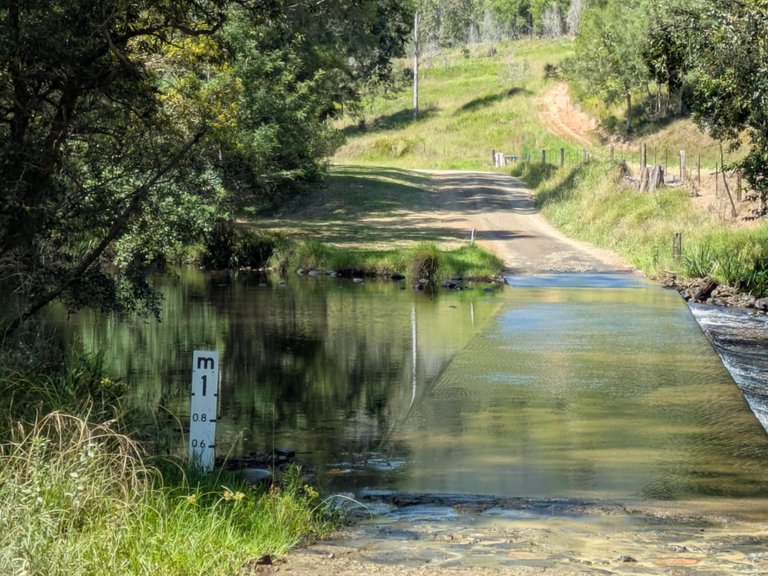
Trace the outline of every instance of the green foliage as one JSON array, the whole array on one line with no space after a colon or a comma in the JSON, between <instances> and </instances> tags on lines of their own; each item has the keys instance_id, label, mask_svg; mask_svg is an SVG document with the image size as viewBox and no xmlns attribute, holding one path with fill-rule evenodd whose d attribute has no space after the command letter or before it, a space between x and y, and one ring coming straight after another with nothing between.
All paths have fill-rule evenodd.
<instances>
[{"instance_id":1,"label":"green foliage","mask_svg":"<svg viewBox=\"0 0 768 576\"><path fill-rule=\"evenodd\" d=\"M284 479L283 487L266 492L256 491L235 478L210 476L192 482L181 476L173 484L165 482L157 470L147 465L139 445L105 425L95 425L61 413L53 413L27 425L20 425L0 450L0 561L5 573L60 575L234 574L249 561L266 554L281 555L305 537L326 533L329 527L324 504L313 489L305 485L295 470Z\"/></svg>"},{"instance_id":2,"label":"green foliage","mask_svg":"<svg viewBox=\"0 0 768 576\"><path fill-rule=\"evenodd\" d=\"M581 96L594 95L608 104L623 101L626 105L626 130L630 132L632 116L632 100L635 93L648 85L649 73L643 57L643 51L647 20L646 15L647 5L641 0L620 1L610 0L603 6L592 6L583 13L575 45L575 55L563 63L563 71L572 82Z\"/></svg>"},{"instance_id":3,"label":"green foliage","mask_svg":"<svg viewBox=\"0 0 768 576\"><path fill-rule=\"evenodd\" d=\"M8 2L0 10L0 257L0 275L11 280L5 288L16 294L18 307L4 310L5 329L11 330L52 300L60 300L73 310L84 305L105 309L123 310L141 308L130 302L135 295L153 297L136 268L118 267L116 275L109 267L107 249L132 229L135 234L150 220L163 215L162 208L177 205L177 191L194 189L202 197L216 193L203 179L204 167L186 153L201 141L205 130L204 109L183 120L165 106L163 89L157 86L161 72L153 65L171 36L189 34L209 35L225 18L218 2L201 2L185 11L176 10L172 2L159 2L142 10L131 0L110 3L59 2L53 11L49 2Z\"/></svg>"},{"instance_id":4,"label":"green foliage","mask_svg":"<svg viewBox=\"0 0 768 576\"><path fill-rule=\"evenodd\" d=\"M188 245L211 231L214 223L245 207L262 207L278 200L300 183L313 181L323 174L323 160L340 141L328 122L372 90L394 86L393 58L402 55L411 27L411 6L398 1L265 2L204 0L183 8L169 0L146 5L136 0L55 3L11 0L0 7L0 273L5 293L15 295L14 305L6 308L0 320L7 335L50 302L60 300L72 311L87 306L103 310L156 312L159 299L145 281L145 264L186 256Z\"/></svg>"},{"instance_id":5,"label":"green foliage","mask_svg":"<svg viewBox=\"0 0 768 576\"><path fill-rule=\"evenodd\" d=\"M276 246L283 241L276 233L262 233L244 225L238 225L231 221L220 221L205 237L204 250L200 258L201 263L205 268L214 270L233 269L246 267L256 269L264 268L271 259Z\"/></svg>"},{"instance_id":6,"label":"green foliage","mask_svg":"<svg viewBox=\"0 0 768 576\"><path fill-rule=\"evenodd\" d=\"M128 390L123 382L108 375L104 366L103 354L72 353L62 365L26 370L2 366L0 377L0 430L7 432L3 426L13 419L31 422L42 415L57 411L86 416L92 421L101 422L122 417L121 399Z\"/></svg>"},{"instance_id":7,"label":"green foliage","mask_svg":"<svg viewBox=\"0 0 768 576\"><path fill-rule=\"evenodd\" d=\"M565 22L572 0L489 0L486 4L491 11L498 17L501 22L518 35L536 35L557 36L565 32ZM555 14L558 25L552 25L551 16Z\"/></svg>"},{"instance_id":8,"label":"green foliage","mask_svg":"<svg viewBox=\"0 0 768 576\"><path fill-rule=\"evenodd\" d=\"M735 146L740 145L739 135L746 130L750 148L745 158L737 164L743 171L746 179L761 198L764 212L768 198L768 5L758 0L750 2L729 2L703 6L692 15L684 12L678 13L678 23L686 33L686 38L695 45L695 57L690 64L693 90L692 106L696 120L716 137L731 139Z\"/></svg>"}]
</instances>

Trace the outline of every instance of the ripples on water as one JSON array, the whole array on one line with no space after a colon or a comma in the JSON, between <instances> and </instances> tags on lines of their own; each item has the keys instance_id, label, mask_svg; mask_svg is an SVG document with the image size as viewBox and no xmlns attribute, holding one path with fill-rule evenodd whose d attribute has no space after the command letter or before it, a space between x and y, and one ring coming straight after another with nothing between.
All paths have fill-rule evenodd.
<instances>
[{"instance_id":1,"label":"ripples on water","mask_svg":"<svg viewBox=\"0 0 768 576\"><path fill-rule=\"evenodd\" d=\"M389 284L322 279L293 279L285 286L252 276L208 275L188 271L163 285L165 304L163 323L125 325L110 319L81 317L73 328L89 346L107 348L117 373L125 374L136 387L136 403L171 415L169 426L188 417L189 366L192 350L216 348L222 355L222 387L218 444L237 454L279 446L293 446L318 475L318 480L335 489L379 488L406 491L533 497L643 498L751 497L768 495L768 444L763 430L679 297L630 275L514 277L504 289L440 293L434 298ZM169 433L168 449L184 452L179 436Z\"/></svg>"}]
</instances>

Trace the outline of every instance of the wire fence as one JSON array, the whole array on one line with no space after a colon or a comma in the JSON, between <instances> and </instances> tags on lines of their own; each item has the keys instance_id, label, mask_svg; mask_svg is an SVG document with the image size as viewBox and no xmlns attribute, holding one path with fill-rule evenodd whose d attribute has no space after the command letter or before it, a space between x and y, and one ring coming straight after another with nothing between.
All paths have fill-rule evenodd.
<instances>
[{"instance_id":1,"label":"wire fence","mask_svg":"<svg viewBox=\"0 0 768 576\"><path fill-rule=\"evenodd\" d=\"M674 150L643 144L634 148L612 145L591 148L576 146L536 149L525 148L511 153L495 150L491 151L491 165L497 168L507 167L516 163L539 163L556 169L570 167L589 161L610 162L621 166L625 180L643 192L650 192L662 186L685 187L693 198L705 198L703 209L714 219L753 218L760 211L754 206L757 196L747 187L740 171L733 168L721 149L719 161L704 163L700 154L690 155L684 150Z\"/></svg>"}]
</instances>

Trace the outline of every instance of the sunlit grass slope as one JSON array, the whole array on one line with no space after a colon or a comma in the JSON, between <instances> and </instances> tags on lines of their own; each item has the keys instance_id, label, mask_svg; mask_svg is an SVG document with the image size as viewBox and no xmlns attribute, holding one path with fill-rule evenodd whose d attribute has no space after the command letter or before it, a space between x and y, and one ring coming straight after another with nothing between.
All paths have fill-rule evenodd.
<instances>
[{"instance_id":1,"label":"sunlit grass slope","mask_svg":"<svg viewBox=\"0 0 768 576\"><path fill-rule=\"evenodd\" d=\"M540 127L535 115L536 98L553 80L544 80L546 65L556 65L570 52L570 41L528 40L503 44L496 47L479 46L465 52L455 51L432 57L421 65L419 115L415 121L412 116L412 93L407 90L389 99L379 98L369 103L362 119L347 118L342 128L348 140L332 160L340 164L362 164L408 168L490 169L492 149L521 155L527 153L536 154L543 148L556 149L566 144Z\"/></svg>"}]
</instances>

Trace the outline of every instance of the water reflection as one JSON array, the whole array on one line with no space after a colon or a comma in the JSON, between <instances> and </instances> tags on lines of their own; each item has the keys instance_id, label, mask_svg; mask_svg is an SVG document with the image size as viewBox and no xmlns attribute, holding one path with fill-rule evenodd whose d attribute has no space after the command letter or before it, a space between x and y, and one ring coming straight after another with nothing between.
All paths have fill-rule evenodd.
<instances>
[{"instance_id":1,"label":"water reflection","mask_svg":"<svg viewBox=\"0 0 768 576\"><path fill-rule=\"evenodd\" d=\"M256 276L209 275L185 270L162 286L166 296L163 322L126 325L107 318L80 317L72 327L90 347L106 347L118 373L124 373L136 387L135 402L186 421L192 349L215 348L222 354L221 419L218 444L237 454L291 445L325 482L338 489L391 488L399 490L542 497L683 498L714 496L762 496L768 493L768 444L763 430L677 295L632 279L525 281L488 294L481 289L429 296L375 281L360 284L330 279L295 279L284 285ZM168 450L184 450L178 434L168 437Z\"/></svg>"}]
</instances>

